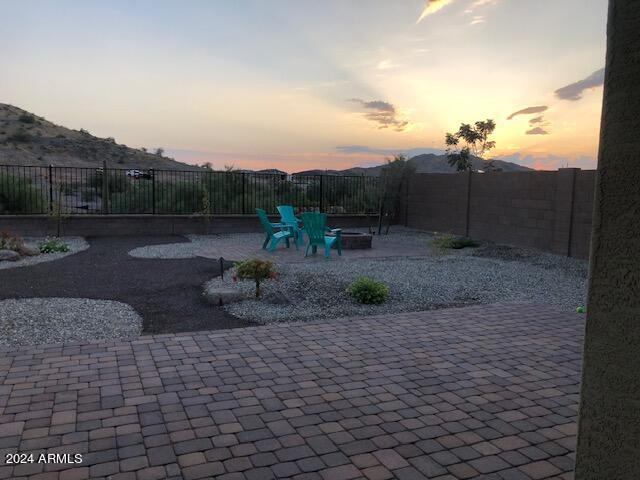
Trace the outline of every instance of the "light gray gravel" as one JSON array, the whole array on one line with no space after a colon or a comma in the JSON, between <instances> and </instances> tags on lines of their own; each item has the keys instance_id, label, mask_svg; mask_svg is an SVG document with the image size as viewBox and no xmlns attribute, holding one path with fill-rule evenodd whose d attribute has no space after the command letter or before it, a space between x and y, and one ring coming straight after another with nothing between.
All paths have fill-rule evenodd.
<instances>
[{"instance_id":1,"label":"light gray gravel","mask_svg":"<svg viewBox=\"0 0 640 480\"><path fill-rule=\"evenodd\" d=\"M254 244L261 245L264 235L252 233L242 234L196 235L185 235L191 242L165 244L146 246L135 248L128 252L130 256L138 258L161 259L177 259L194 258L198 256L197 253L208 246L223 244L227 244L231 246L239 244Z\"/></svg>"},{"instance_id":2,"label":"light gray gravel","mask_svg":"<svg viewBox=\"0 0 640 480\"><path fill-rule=\"evenodd\" d=\"M142 319L131 306L120 302L79 298L26 298L4 300L0 301L0 345L16 346L63 343L91 340L113 339L140 335L142 328Z\"/></svg>"},{"instance_id":3,"label":"light gray gravel","mask_svg":"<svg viewBox=\"0 0 640 480\"><path fill-rule=\"evenodd\" d=\"M13 262L4 261L0 262L0 269L5 269L29 266L45 262L57 260L84 250L89 249L89 243L82 237L61 237L61 239L64 243L68 244L70 248L69 252L52 253L42 254L30 257L24 257L17 261ZM38 247L41 242L45 240L45 237L29 237L24 239L26 244Z\"/></svg>"},{"instance_id":4,"label":"light gray gravel","mask_svg":"<svg viewBox=\"0 0 640 480\"><path fill-rule=\"evenodd\" d=\"M138 258L163 259L176 259L195 258L204 250L214 248L221 251L229 251L232 256L238 246L254 246L258 251L264 240L264 233L231 233L229 234L201 235L185 235L191 242L187 242L155 245L139 247L127 252L130 256ZM389 235L374 236L375 245L382 245L389 241L394 242L401 241L405 244L413 246L424 246L426 251L429 241L435 237L431 234L399 226L393 228ZM300 261L305 250L301 249L298 256L292 253L290 260ZM358 228L351 228L347 230L366 232L366 229Z\"/></svg>"},{"instance_id":5,"label":"light gray gravel","mask_svg":"<svg viewBox=\"0 0 640 480\"><path fill-rule=\"evenodd\" d=\"M402 258L355 259L345 262L292 263L278 266L280 280L265 282L263 299L258 301L252 299L223 307L238 317L263 323L299 321L394 312L415 311L473 304L485 304L499 302L538 303L556 306L565 311L573 311L578 306L584 305L587 271L587 262L520 248L505 247L489 244L476 249L450 250L445 251L433 249L424 257ZM389 286L390 296L387 302L378 306L360 305L350 298L345 291L348 284L359 276L367 276L383 282ZM253 290L252 282L237 282L237 287L250 294Z\"/></svg>"},{"instance_id":6,"label":"light gray gravel","mask_svg":"<svg viewBox=\"0 0 640 480\"><path fill-rule=\"evenodd\" d=\"M479 247L460 250L443 250L430 246L435 234L393 226L389 235L376 236L373 241L381 255L369 258L352 252L349 258L339 259L305 258L294 253L283 255L277 266L280 280L265 282L263 300L251 299L223 307L228 311L241 318L263 323L282 322L420 310L497 302L536 303L551 304L569 312L584 304L588 262L528 249L485 243ZM190 258L204 248L215 248L232 253L238 245L259 245L262 240L261 234L229 234L204 236L192 235L188 243L141 247L130 252L134 256L149 258ZM356 303L345 293L348 284L360 276L367 276L387 283L391 295L384 305L369 306ZM255 288L251 282L239 282L233 286L251 296ZM213 279L208 285L219 285L220 279ZM230 274L225 276L225 286L229 286ZM403 256L403 252L411 252L410 256Z\"/></svg>"}]
</instances>

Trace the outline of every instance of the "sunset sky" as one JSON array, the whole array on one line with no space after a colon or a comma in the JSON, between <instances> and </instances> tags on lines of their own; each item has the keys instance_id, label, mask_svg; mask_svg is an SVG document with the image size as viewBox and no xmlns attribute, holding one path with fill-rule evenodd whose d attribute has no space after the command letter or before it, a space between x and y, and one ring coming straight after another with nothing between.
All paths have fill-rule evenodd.
<instances>
[{"instance_id":1,"label":"sunset sky","mask_svg":"<svg viewBox=\"0 0 640 480\"><path fill-rule=\"evenodd\" d=\"M240 168L279 168L290 172L311 168L331 169L374 164L395 152L415 153L444 150L444 132L456 130L460 123L492 118L497 122L495 157L543 169L571 166L594 169L600 120L607 0L365 0L281 0L87 1L1 0L3 47L0 51L0 102L13 104L70 128L85 128L96 136L109 137L132 147L162 147L178 160L194 163L211 161L216 169L231 164Z\"/></svg>"}]
</instances>

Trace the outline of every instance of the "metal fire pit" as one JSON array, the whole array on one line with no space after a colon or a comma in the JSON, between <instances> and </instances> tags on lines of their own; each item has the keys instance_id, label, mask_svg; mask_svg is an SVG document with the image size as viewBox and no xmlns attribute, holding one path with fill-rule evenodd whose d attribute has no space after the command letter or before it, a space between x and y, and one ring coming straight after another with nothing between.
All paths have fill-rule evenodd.
<instances>
[{"instance_id":1,"label":"metal fire pit","mask_svg":"<svg viewBox=\"0 0 640 480\"><path fill-rule=\"evenodd\" d=\"M372 246L372 235L366 233L354 232L341 232L342 242L342 249L370 249Z\"/></svg>"}]
</instances>

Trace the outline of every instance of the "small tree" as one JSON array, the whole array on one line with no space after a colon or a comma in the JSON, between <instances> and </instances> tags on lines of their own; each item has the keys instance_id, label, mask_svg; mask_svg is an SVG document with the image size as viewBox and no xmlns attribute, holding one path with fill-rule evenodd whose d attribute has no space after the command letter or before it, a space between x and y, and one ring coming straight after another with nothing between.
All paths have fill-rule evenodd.
<instances>
[{"instance_id":1,"label":"small tree","mask_svg":"<svg viewBox=\"0 0 640 480\"><path fill-rule=\"evenodd\" d=\"M235 264L235 273L233 277L234 281L238 279L254 280L256 289L255 292L255 297L259 298L261 294L261 290L260 286L262 282L268 279L277 279L277 274L274 262L252 258Z\"/></svg>"},{"instance_id":2,"label":"small tree","mask_svg":"<svg viewBox=\"0 0 640 480\"><path fill-rule=\"evenodd\" d=\"M411 176L416 172L416 165L408 159L403 154L396 154L393 159L387 159L387 163L383 168L381 174L381 186L378 233L380 235L382 228L383 218L386 218L387 222L386 233L389 232L391 221L400 208L402 193L403 189L407 186Z\"/></svg>"},{"instance_id":3,"label":"small tree","mask_svg":"<svg viewBox=\"0 0 640 480\"><path fill-rule=\"evenodd\" d=\"M160 147L155 150L155 154L159 156L163 156L164 154L164 149Z\"/></svg>"},{"instance_id":4,"label":"small tree","mask_svg":"<svg viewBox=\"0 0 640 480\"><path fill-rule=\"evenodd\" d=\"M494 131L496 126L494 120L488 119L485 121L479 121L472 125L462 123L457 133L446 133L445 140L447 147L446 152L450 166L456 166L458 171L470 171L473 169L472 160L472 156L482 159L487 152L495 147L495 142L487 139ZM493 165L491 161L487 161L487 165L488 169L493 169ZM464 141L464 146L460 146L460 141Z\"/></svg>"},{"instance_id":5,"label":"small tree","mask_svg":"<svg viewBox=\"0 0 640 480\"><path fill-rule=\"evenodd\" d=\"M213 206L211 201L211 197L206 180L206 177L203 177L201 181L200 198L202 208L199 213L202 217L204 221L205 227L206 232L209 233L213 212Z\"/></svg>"},{"instance_id":6,"label":"small tree","mask_svg":"<svg viewBox=\"0 0 640 480\"><path fill-rule=\"evenodd\" d=\"M57 190L57 198L53 202L49 215L55 223L56 229L56 237L60 237L63 229L63 223L65 219L69 216L64 210L63 205L63 199L62 199L65 189L68 188L65 183L61 183Z\"/></svg>"}]
</instances>

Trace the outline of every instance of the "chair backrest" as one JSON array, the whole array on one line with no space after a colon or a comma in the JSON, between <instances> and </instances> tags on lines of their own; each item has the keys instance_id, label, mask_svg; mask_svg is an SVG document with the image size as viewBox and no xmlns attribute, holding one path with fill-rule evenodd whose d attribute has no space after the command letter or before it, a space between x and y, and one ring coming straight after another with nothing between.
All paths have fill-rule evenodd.
<instances>
[{"instance_id":1,"label":"chair backrest","mask_svg":"<svg viewBox=\"0 0 640 480\"><path fill-rule=\"evenodd\" d=\"M263 228L267 234L273 234L274 231L272 226L266 213L263 209L256 208L256 212L261 224Z\"/></svg>"},{"instance_id":2,"label":"chair backrest","mask_svg":"<svg viewBox=\"0 0 640 480\"><path fill-rule=\"evenodd\" d=\"M292 224L296 225L297 223L293 206L287 205L278 205L277 209L281 217L281 222L283 223Z\"/></svg>"},{"instance_id":3,"label":"chair backrest","mask_svg":"<svg viewBox=\"0 0 640 480\"><path fill-rule=\"evenodd\" d=\"M323 244L326 231L326 214L315 212L306 212L301 214L302 220L304 224L304 228L312 244L316 243Z\"/></svg>"}]
</instances>

